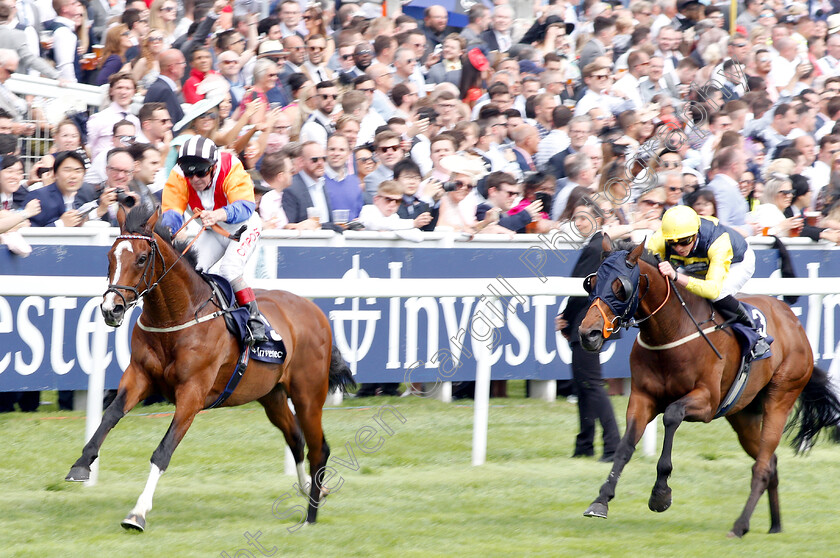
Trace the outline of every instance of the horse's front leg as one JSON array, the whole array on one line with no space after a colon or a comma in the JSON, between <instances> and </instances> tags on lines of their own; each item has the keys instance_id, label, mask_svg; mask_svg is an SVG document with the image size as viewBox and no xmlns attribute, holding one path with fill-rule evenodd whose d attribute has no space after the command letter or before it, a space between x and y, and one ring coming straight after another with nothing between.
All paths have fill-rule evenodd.
<instances>
[{"instance_id":1,"label":"horse's front leg","mask_svg":"<svg viewBox=\"0 0 840 558\"><path fill-rule=\"evenodd\" d=\"M711 412L709 391L704 388L698 388L668 406L663 414L664 436L662 453L657 464L657 478L651 493L649 501L649 509L658 512L663 512L669 508L672 501L671 490L668 484L668 479L673 469L671 457L675 432L686 417L704 420L709 416Z\"/></svg>"},{"instance_id":2,"label":"horse's front leg","mask_svg":"<svg viewBox=\"0 0 840 558\"><path fill-rule=\"evenodd\" d=\"M124 528L144 531L146 524L146 515L152 508L152 502L157 483L161 476L168 466L173 453L191 425L196 415L204 406L206 390L192 384L180 385L176 392L176 408L174 416L169 428L151 458L151 468L145 488L139 497L134 507L121 524Z\"/></svg>"},{"instance_id":3,"label":"horse's front leg","mask_svg":"<svg viewBox=\"0 0 840 558\"><path fill-rule=\"evenodd\" d=\"M606 481L601 487L598 496L583 514L587 517L607 518L609 501L613 500L616 486L624 467L630 459L638 442L641 438L646 426L655 416L655 406L653 400L647 395L634 390L631 394L628 402L626 431L619 444L614 456L613 466Z\"/></svg>"},{"instance_id":4,"label":"horse's front leg","mask_svg":"<svg viewBox=\"0 0 840 558\"><path fill-rule=\"evenodd\" d=\"M143 399L151 393L151 385L146 375L132 362L123 374L116 397L107 408L96 431L84 447L81 457L75 462L65 479L67 481L87 481L90 477L90 467L97 457L105 438L118 422L122 418Z\"/></svg>"}]
</instances>

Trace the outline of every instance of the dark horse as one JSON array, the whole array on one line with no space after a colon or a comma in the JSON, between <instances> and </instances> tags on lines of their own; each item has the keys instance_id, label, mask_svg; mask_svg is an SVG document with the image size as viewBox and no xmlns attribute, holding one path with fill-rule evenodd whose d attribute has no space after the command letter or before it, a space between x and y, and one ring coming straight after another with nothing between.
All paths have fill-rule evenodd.
<instances>
[{"instance_id":1,"label":"dark horse","mask_svg":"<svg viewBox=\"0 0 840 558\"><path fill-rule=\"evenodd\" d=\"M626 417L626 431L615 454L613 467L599 494L583 515L605 518L619 478L649 422L662 412L665 432L662 453L657 465L657 478L648 504L652 511L663 512L671 505L671 489L666 482L672 471L671 455L675 431L683 421L711 422L740 370L740 348L730 328L717 329L712 321L721 322L712 312L710 302L678 286L688 309L708 332L708 336L723 356L720 360L697 330L655 264L642 260L644 245L611 254L610 240L606 236L602 247L606 257L597 276L588 278L584 285L594 299L579 328L583 348L598 351L610 333L635 316L640 332L630 354L631 390ZM800 428L793 441L794 447L800 449L808 446L821 428L838 422L840 403L830 391L825 373L814 367L811 347L798 319L786 304L767 295L741 298L760 309L766 318L767 333L774 337L772 357L754 362L741 396L725 414L745 451L754 459L750 496L729 535L740 537L748 532L750 518L762 493L768 491L772 534L781 531L776 450L785 429L786 420L797 399L802 394L799 410L790 426L799 423ZM616 315L604 300L622 301L628 309L623 315Z\"/></svg>"},{"instance_id":2,"label":"dark horse","mask_svg":"<svg viewBox=\"0 0 840 558\"><path fill-rule=\"evenodd\" d=\"M171 425L151 458L151 470L146 487L122 525L128 529L144 530L157 482L169 463L172 455L199 411L213 404L226 387L240 356L239 344L227 330L223 317L200 320L214 312L211 288L194 269L194 261L173 246L168 229L156 226L160 212L139 205L126 217L120 212L121 233L108 253L110 286L101 308L107 325L120 326L128 308L144 297L143 311L138 321L147 329L164 329L168 331L148 331L135 326L132 334L130 363L123 373L115 400L106 408L101 423L66 477L70 481L88 480L92 465L108 432L140 401L157 392L176 404ZM333 343L328 319L313 302L284 291L257 291L260 309L285 342L287 355L282 366L251 360L238 386L222 406L237 406L256 400L262 404L270 421L282 431L296 461L301 488L307 485L303 467L304 447L307 446L311 478L307 522L314 524L319 503L328 491L322 486L323 474L330 452L322 430L322 408L329 390L355 384L348 368ZM287 397L295 404L295 414L288 408Z\"/></svg>"}]
</instances>

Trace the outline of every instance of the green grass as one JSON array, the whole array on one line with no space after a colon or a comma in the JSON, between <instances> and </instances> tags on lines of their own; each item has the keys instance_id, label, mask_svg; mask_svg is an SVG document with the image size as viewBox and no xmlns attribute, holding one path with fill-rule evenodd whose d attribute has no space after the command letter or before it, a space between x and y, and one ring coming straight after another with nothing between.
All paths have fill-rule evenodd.
<instances>
[{"instance_id":1,"label":"green grass","mask_svg":"<svg viewBox=\"0 0 840 558\"><path fill-rule=\"evenodd\" d=\"M491 401L487 465L471 467L472 407L414 398L347 399L342 409L327 409L324 414L325 431L335 456L347 460L346 442L353 444L360 469L354 472L334 464L345 481L340 490L328 498L317 523L290 535L293 520L280 521L271 513L272 502L291 489L296 478L283 476L283 439L257 405L203 412L196 420L160 482L144 535L126 532L118 525L145 486L150 456L171 421L168 405L140 408L124 419L104 443L99 485L91 488L62 480L81 451L84 428L84 413L40 413L0 415L6 449L0 468L0 556L43 557L153 556L157 557L218 556L248 547L243 533L261 531L260 541L277 556L629 556L633 557L688 556L836 556L840 545L837 519L840 508L840 448L822 440L806 458L795 457L787 445L779 449L783 534L766 535L770 523L765 495L752 518L752 530L742 541L725 538L748 495L751 463L725 421L682 425L677 433L671 482L674 500L671 510L657 515L646 508L655 473L655 459L636 455L624 471L607 521L581 517L610 469L594 460L570 459L577 427L576 407L561 400L551 404L521 398L521 382L511 382L511 398ZM386 402L395 404L407 422L389 421L395 432L376 453L364 454L353 442L358 429L373 423L374 408ZM621 424L627 398L612 398Z\"/></svg>"}]
</instances>

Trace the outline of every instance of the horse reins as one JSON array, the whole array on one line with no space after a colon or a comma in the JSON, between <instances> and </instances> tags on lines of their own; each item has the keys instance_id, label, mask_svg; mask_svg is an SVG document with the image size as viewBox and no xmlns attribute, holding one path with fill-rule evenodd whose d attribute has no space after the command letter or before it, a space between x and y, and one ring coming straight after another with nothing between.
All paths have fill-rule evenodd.
<instances>
[{"instance_id":1,"label":"horse reins","mask_svg":"<svg viewBox=\"0 0 840 558\"><path fill-rule=\"evenodd\" d=\"M113 293L119 296L127 310L135 306L140 299L153 290L188 252L207 228L202 226L195 236L181 252L173 264L167 268L161 252L154 237L140 234L125 234L117 236L117 240L144 240L150 244L152 252L151 258L147 261L141 279L135 287L114 284L110 284L104 294ZM217 224L213 224L210 228L219 234L237 242L247 227L244 226L232 233L228 232ZM158 280L150 284L149 271L154 275L154 261L158 255L165 270ZM179 234L189 223L201 216L201 211L197 211L174 233L173 238ZM132 292L135 297L131 302L127 301L120 289ZM146 285L142 292L137 291L142 282Z\"/></svg>"}]
</instances>

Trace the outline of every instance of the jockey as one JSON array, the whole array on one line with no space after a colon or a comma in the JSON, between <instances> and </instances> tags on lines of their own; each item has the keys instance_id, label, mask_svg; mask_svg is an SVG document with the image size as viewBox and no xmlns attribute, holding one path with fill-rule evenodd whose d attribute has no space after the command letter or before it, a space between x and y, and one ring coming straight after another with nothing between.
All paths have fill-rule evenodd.
<instances>
[{"instance_id":1,"label":"jockey","mask_svg":"<svg viewBox=\"0 0 840 558\"><path fill-rule=\"evenodd\" d=\"M713 217L701 217L689 206L677 206L666 211L662 218L661 229L653 234L648 241L648 249L660 256L659 270L662 275L671 279L694 294L713 301L714 308L728 320L733 320L758 332L758 338L749 360L754 360L765 354L770 348L764 336L765 332L758 328L744 306L734 296L752 276L755 270L755 254L741 235L733 229L721 224Z\"/></svg>"},{"instance_id":2,"label":"jockey","mask_svg":"<svg viewBox=\"0 0 840 558\"><path fill-rule=\"evenodd\" d=\"M203 225L208 228L216 224L228 232L236 232L244 223L248 227L237 242L210 230L206 231L195 243L198 260L197 268L206 272L221 259L219 274L230 282L239 305L249 309L248 334L246 341L249 345L267 341L264 325L260 318L254 292L246 283L243 276L245 266L254 251L262 229L262 222L255 210L254 186L250 177L245 171L241 162L231 154L219 151L212 140L196 135L188 139L180 148L177 164L170 173L162 194L162 223L175 232L181 227L187 206L198 215Z\"/></svg>"}]
</instances>

